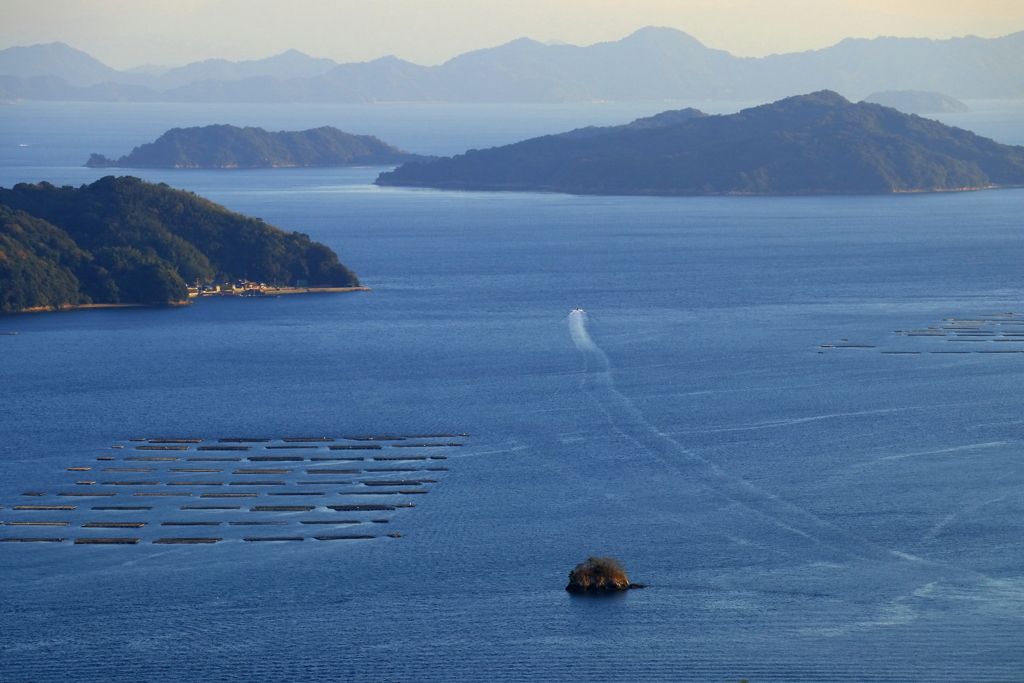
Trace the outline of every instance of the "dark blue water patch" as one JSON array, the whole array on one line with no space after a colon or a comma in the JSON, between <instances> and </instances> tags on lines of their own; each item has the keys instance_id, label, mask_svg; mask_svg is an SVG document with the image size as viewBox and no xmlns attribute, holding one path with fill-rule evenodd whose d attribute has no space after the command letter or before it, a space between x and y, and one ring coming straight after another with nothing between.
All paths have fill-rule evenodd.
<instances>
[{"instance_id":1,"label":"dark blue water patch","mask_svg":"<svg viewBox=\"0 0 1024 683\"><path fill-rule=\"evenodd\" d=\"M154 680L334 680L342 670L350 680L599 680L908 681L1015 680L1021 669L1022 433L1019 354L882 355L898 343L962 345L894 337L894 330L1024 308L1019 276L1019 191L896 197L653 199L385 190L369 187L372 171L281 171L247 174L156 172L151 175L330 244L374 291L263 301L204 299L184 309L97 310L0 318L0 360L0 520L24 491L55 493L80 474L66 468L136 453L125 437L473 434L462 448L359 451L367 456L444 451L446 472L428 495L331 496L333 505L414 500L412 509L265 513L274 526L245 525L256 499L125 498L167 521L221 521L216 545L77 546L65 543L5 543L0 547L2 662L19 680ZM577 599L562 590L570 568L596 553L616 555L644 589L608 600ZM361 522L377 538L319 541L299 523L328 517ZM67 514L67 521L135 521L139 511L93 511L91 503ZM585 308L591 348L574 344L567 313ZM243 536L303 536L304 542L243 542ZM875 349L818 350L843 339ZM123 536L171 537L157 526ZM180 510L183 505L237 510Z\"/></svg>"}]
</instances>

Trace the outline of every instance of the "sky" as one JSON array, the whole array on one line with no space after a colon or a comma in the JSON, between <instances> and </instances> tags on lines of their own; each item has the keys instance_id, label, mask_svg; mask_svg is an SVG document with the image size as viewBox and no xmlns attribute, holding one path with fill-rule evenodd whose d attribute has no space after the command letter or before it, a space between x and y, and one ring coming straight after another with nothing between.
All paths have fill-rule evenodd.
<instances>
[{"instance_id":1,"label":"sky","mask_svg":"<svg viewBox=\"0 0 1024 683\"><path fill-rule=\"evenodd\" d=\"M646 25L665 26L685 31L710 47L726 50L741 57L824 48L848 37L907 36L939 39L967 35L996 37L1024 29L1024 0L0 0L0 48L60 41L82 50L119 70L147 63L174 66L210 58L257 59L292 49L342 62L365 61L389 54L421 64L438 64L463 52L498 45L520 37L582 45L617 40Z\"/></svg>"}]
</instances>

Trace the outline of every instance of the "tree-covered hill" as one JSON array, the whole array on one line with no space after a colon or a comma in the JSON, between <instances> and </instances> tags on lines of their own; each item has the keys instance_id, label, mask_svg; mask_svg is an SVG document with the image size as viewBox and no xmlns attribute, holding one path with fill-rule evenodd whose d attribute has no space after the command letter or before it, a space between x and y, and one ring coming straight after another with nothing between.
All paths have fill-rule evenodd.
<instances>
[{"instance_id":1,"label":"tree-covered hill","mask_svg":"<svg viewBox=\"0 0 1024 683\"><path fill-rule=\"evenodd\" d=\"M722 116L691 117L675 125L615 131L587 137L548 136L429 162L411 162L378 177L376 184L470 190L550 191L583 194L657 195L746 194L845 194L948 190L1024 184L1024 147L1005 146L967 131L875 104L850 102L834 92L822 91Z\"/></svg>"},{"instance_id":2,"label":"tree-covered hill","mask_svg":"<svg viewBox=\"0 0 1024 683\"><path fill-rule=\"evenodd\" d=\"M261 128L212 125L203 127L175 128L166 132L154 142L141 145L116 161L94 153L85 165L91 167L152 168L240 168L307 167L396 164L426 158L405 152L380 140L374 136L349 134L332 127L324 127L303 131L269 132Z\"/></svg>"},{"instance_id":3,"label":"tree-covered hill","mask_svg":"<svg viewBox=\"0 0 1024 683\"><path fill-rule=\"evenodd\" d=\"M186 282L224 282L241 278L285 285L304 279L311 285L344 287L359 285L356 275L341 264L333 250L301 233L287 232L257 219L243 216L189 192L132 178L107 176L90 185L57 187L49 183L19 184L11 189L0 188L0 311L7 312L39 307L55 307L88 303L171 303L187 299Z\"/></svg>"}]
</instances>

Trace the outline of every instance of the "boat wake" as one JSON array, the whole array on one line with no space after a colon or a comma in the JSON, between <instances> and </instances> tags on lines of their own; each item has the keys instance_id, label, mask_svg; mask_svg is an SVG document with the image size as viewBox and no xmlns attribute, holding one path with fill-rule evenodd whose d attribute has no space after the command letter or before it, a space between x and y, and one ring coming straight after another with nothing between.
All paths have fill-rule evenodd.
<instances>
[{"instance_id":1,"label":"boat wake","mask_svg":"<svg viewBox=\"0 0 1024 683\"><path fill-rule=\"evenodd\" d=\"M752 483L725 471L718 464L695 453L648 421L643 414L616 386L613 366L607 354L598 346L589 333L587 315L581 311L574 311L568 315L568 326L573 343L584 357L583 387L606 417L611 428L634 446L638 455L666 470L674 471L687 482L704 486L729 507L739 507L754 517L805 539L814 545L848 559L882 561L913 562L919 569L944 567L963 578L987 578L973 571L922 559L904 551L886 548L849 532L784 499Z\"/></svg>"}]
</instances>

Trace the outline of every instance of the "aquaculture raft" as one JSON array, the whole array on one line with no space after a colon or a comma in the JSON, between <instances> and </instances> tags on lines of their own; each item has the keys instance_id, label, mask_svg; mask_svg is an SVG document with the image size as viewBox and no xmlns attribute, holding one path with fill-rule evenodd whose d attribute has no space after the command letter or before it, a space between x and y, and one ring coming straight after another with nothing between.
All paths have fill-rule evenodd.
<instances>
[{"instance_id":1,"label":"aquaculture raft","mask_svg":"<svg viewBox=\"0 0 1024 683\"><path fill-rule=\"evenodd\" d=\"M321 533L315 536L246 536L246 541L371 540L382 535L331 533L334 527L367 523L394 524L403 520L376 518L371 514L414 507L411 503L334 505L323 506L325 496L398 496L427 493L426 485L436 483L437 479L380 479L389 474L410 477L425 470L444 471L448 468L424 468L427 461L446 457L422 455L379 456L382 447L427 448L462 445L439 441L452 434L398 436L386 435L346 436L350 443L334 443L334 436L311 436L274 439L261 437L208 439L192 438L134 438L108 447L133 450L110 456L96 456L102 467L65 466L61 470L75 474L102 472L111 479L69 481L48 491L30 490L22 494L29 497L108 498L121 495L149 497L144 505L94 505L92 519L49 520L47 514L81 510L77 505L14 505L14 515L37 511L39 521L7 521L8 527L79 527L84 531L148 531L152 527L219 527L308 524ZM0 537L4 543L71 542L75 545L214 544L226 539L219 537L161 537L140 533L140 537ZM242 505L221 504L168 506L164 498L195 496L201 498L256 498L268 496L294 497L266 502L311 503L300 505ZM194 489L231 488L247 487L238 493L203 493ZM106 513L127 512L127 521L101 521ZM345 519L325 519L324 510L344 513ZM395 461L396 467L385 461L378 467L361 468L371 460ZM246 454L254 448L272 450L276 453ZM234 521L220 516L224 512L233 512ZM305 461L310 468L288 467ZM134 474L145 480L117 478ZM221 467L223 463L237 463L234 469ZM225 537L229 540L244 540L240 535ZM192 451L196 457L186 457L181 451ZM236 479L222 480L229 471ZM390 533L385 536L399 538L402 533ZM362 480L363 471L371 475ZM293 452L313 450L310 454Z\"/></svg>"}]
</instances>

